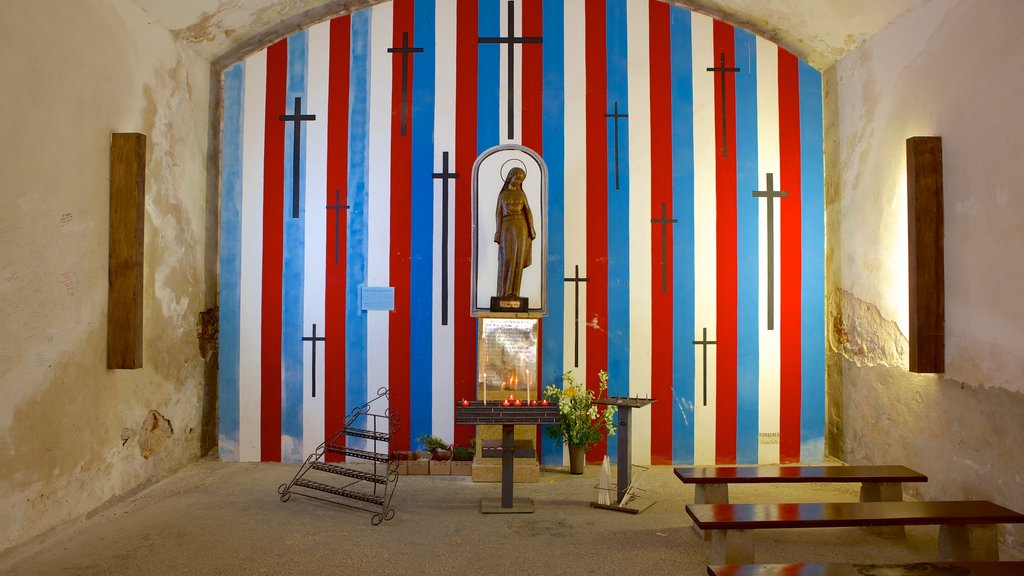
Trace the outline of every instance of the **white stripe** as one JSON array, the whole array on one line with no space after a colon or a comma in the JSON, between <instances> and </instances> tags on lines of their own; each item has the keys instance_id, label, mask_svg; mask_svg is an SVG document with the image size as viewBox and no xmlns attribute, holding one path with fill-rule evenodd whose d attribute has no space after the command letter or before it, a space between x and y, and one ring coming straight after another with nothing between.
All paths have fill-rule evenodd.
<instances>
[{"instance_id":1,"label":"white stripe","mask_svg":"<svg viewBox=\"0 0 1024 576\"><path fill-rule=\"evenodd\" d=\"M267 53L264 49L245 60L243 122L242 197L241 220L239 363L239 442L238 453L240 461L261 461L261 305L262 283L264 126L267 69Z\"/></svg>"},{"instance_id":2,"label":"white stripe","mask_svg":"<svg viewBox=\"0 0 1024 576\"><path fill-rule=\"evenodd\" d=\"M774 199L774 244L775 296L774 300L775 330L767 330L767 254L767 200L758 198L758 211L759 307L759 381L758 418L759 426L758 463L779 463L780 389L779 281L780 275L780 207L786 200ZM758 165L758 190L766 190L766 173L774 174L773 189L779 190L781 160L780 155L778 76L778 46L761 38L757 38Z\"/></svg>"},{"instance_id":3,"label":"white stripe","mask_svg":"<svg viewBox=\"0 0 1024 576\"><path fill-rule=\"evenodd\" d=\"M629 205L630 313L630 395L651 397L652 320L651 297L652 291L651 214L651 115L649 27L649 6L647 2L629 2L627 6L627 28L629 127ZM633 463L643 465L650 464L651 442L651 410L638 410L632 414L630 437Z\"/></svg>"},{"instance_id":4,"label":"white stripe","mask_svg":"<svg viewBox=\"0 0 1024 576\"><path fill-rule=\"evenodd\" d=\"M316 121L307 124L306 141L305 191L303 317L303 336L312 336L312 325L316 325L318 338L325 333L326 244L326 205L334 203L334 193L326 190L327 159L328 87L330 43L330 22L323 22L309 29L308 37L307 88L308 112L316 116ZM303 454L312 454L324 440L324 383L324 344L316 342L303 342L303 429L302 448ZM312 397L312 370L316 371L317 395ZM316 350L316 365L312 364L314 346Z\"/></svg>"},{"instance_id":5,"label":"white stripe","mask_svg":"<svg viewBox=\"0 0 1024 576\"><path fill-rule=\"evenodd\" d=\"M564 244L565 250L564 277L573 277L578 264L580 277L587 277L586 242L587 226L585 214L587 182L586 163L586 77L585 24L585 0L566 0L564 12L564 129L567 136L564 148ZM577 328L575 312L577 303L575 299L576 289L573 283L567 283L562 279L552 279L552 289L558 289L555 282L560 282L564 290L564 307L563 370L572 371L577 380L582 380L586 370L587 301L588 283L579 283L579 323ZM575 367L576 333L578 328L579 365ZM567 461L567 448L563 448L563 461Z\"/></svg>"},{"instance_id":6,"label":"white stripe","mask_svg":"<svg viewBox=\"0 0 1024 576\"><path fill-rule=\"evenodd\" d=\"M393 4L389 2L372 7L370 42L369 149L368 214L367 287L389 287L390 227L390 187L392 59L387 50L392 39ZM388 387L389 311L367 312L367 398L374 398L378 389ZM374 405L374 412L382 413L387 407Z\"/></svg>"},{"instance_id":7,"label":"white stripe","mask_svg":"<svg viewBox=\"0 0 1024 576\"><path fill-rule=\"evenodd\" d=\"M448 246L441 245L442 199L442 181L435 180L434 187L433 286L432 352L432 433L442 438L450 439L454 437L454 319L456 308L453 298L454 288L454 248L455 200L460 181L470 183L470 175L460 175L459 179L449 180L448 226ZM435 49L434 171L440 173L443 168L442 160L443 152L448 151L448 171L455 172L455 152L456 18L456 0L438 0L436 4ZM448 265L448 325L441 324L441 250L447 251Z\"/></svg>"},{"instance_id":8,"label":"white stripe","mask_svg":"<svg viewBox=\"0 0 1024 576\"><path fill-rule=\"evenodd\" d=\"M717 340L716 311L717 307L716 250L716 138L714 84L714 74L704 71L714 59L713 22L711 18L693 12L692 19L693 58L694 146L694 282L695 302L693 340L701 339L705 326L709 340ZM715 464L716 402L716 346L707 346L707 375L703 373L703 349L694 345L695 365L694 427L695 464ZM703 387L705 376L707 384L707 401L705 406Z\"/></svg>"}]
</instances>

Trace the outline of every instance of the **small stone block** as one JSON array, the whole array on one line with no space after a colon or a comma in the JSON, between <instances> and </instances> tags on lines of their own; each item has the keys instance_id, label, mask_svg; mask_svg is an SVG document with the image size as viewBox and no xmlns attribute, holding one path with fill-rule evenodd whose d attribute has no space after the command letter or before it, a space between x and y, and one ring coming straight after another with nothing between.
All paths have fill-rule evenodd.
<instances>
[{"instance_id":1,"label":"small stone block","mask_svg":"<svg viewBox=\"0 0 1024 576\"><path fill-rule=\"evenodd\" d=\"M695 485L695 504L709 504L728 503L728 484L716 484L700 483ZM702 530L694 524L693 528L697 535L706 541L710 541L711 537L710 533Z\"/></svg>"},{"instance_id":2,"label":"small stone block","mask_svg":"<svg viewBox=\"0 0 1024 576\"><path fill-rule=\"evenodd\" d=\"M749 564L754 562L754 530L712 530L710 564Z\"/></svg>"},{"instance_id":3,"label":"small stone block","mask_svg":"<svg viewBox=\"0 0 1024 576\"><path fill-rule=\"evenodd\" d=\"M997 525L940 525L938 550L940 560L947 561L999 561L999 555L997 533Z\"/></svg>"}]
</instances>

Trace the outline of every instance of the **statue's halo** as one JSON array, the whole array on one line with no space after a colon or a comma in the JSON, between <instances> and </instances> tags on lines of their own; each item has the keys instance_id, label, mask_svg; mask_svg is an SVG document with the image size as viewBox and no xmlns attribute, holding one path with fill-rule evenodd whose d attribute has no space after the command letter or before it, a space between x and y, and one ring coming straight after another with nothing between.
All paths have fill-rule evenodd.
<instances>
[{"instance_id":1,"label":"statue's halo","mask_svg":"<svg viewBox=\"0 0 1024 576\"><path fill-rule=\"evenodd\" d=\"M503 163L499 171L502 184L504 183L507 177L508 172L513 168L519 166L525 173L529 174L527 168L524 162L519 158L510 158Z\"/></svg>"}]
</instances>

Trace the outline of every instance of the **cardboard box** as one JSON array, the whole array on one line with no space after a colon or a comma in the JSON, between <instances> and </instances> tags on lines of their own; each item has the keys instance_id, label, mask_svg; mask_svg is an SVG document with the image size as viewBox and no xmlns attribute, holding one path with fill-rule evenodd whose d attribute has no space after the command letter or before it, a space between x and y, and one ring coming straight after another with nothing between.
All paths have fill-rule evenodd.
<instances>
[{"instance_id":1,"label":"cardboard box","mask_svg":"<svg viewBox=\"0 0 1024 576\"><path fill-rule=\"evenodd\" d=\"M430 475L451 475L451 460L431 460L429 463Z\"/></svg>"},{"instance_id":2,"label":"cardboard box","mask_svg":"<svg viewBox=\"0 0 1024 576\"><path fill-rule=\"evenodd\" d=\"M472 473L472 460L466 461L451 461L451 476L470 476Z\"/></svg>"},{"instance_id":3,"label":"cardboard box","mask_svg":"<svg viewBox=\"0 0 1024 576\"><path fill-rule=\"evenodd\" d=\"M410 453L410 457L408 461L408 475L428 475L430 472L430 461L431 455L429 452L421 451L415 451Z\"/></svg>"}]
</instances>

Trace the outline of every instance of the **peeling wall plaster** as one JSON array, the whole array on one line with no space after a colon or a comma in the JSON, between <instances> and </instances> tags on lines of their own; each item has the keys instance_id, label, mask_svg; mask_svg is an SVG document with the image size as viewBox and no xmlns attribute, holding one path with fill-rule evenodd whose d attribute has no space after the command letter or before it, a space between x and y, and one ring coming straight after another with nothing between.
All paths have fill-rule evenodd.
<instances>
[{"instance_id":1,"label":"peeling wall plaster","mask_svg":"<svg viewBox=\"0 0 1024 576\"><path fill-rule=\"evenodd\" d=\"M0 66L7 79L0 87L1 152L6 160L0 166L4 210L0 212L0 292L4 321L0 334L0 398L0 505L5 519L0 525L0 552L62 523L80 518L104 502L156 480L199 457L205 364L200 356L195 327L200 311L210 306L204 300L206 147L210 67L127 0L0 2ZM110 132L144 132L147 136L144 296L144 354L142 370L106 370L106 333ZM139 426L152 409L175 426L173 435L159 435L162 425L149 432L148 460L141 452ZM121 439L126 428L131 441Z\"/></svg>"},{"instance_id":2,"label":"peeling wall plaster","mask_svg":"<svg viewBox=\"0 0 1024 576\"><path fill-rule=\"evenodd\" d=\"M830 295L827 302L827 334L829 350L853 362L858 366L887 366L907 368L909 364L908 340L893 321L883 318L876 306L864 301L841 289L836 289Z\"/></svg>"}]
</instances>

